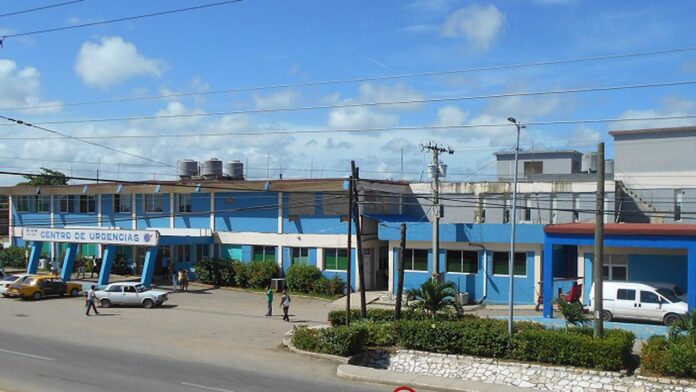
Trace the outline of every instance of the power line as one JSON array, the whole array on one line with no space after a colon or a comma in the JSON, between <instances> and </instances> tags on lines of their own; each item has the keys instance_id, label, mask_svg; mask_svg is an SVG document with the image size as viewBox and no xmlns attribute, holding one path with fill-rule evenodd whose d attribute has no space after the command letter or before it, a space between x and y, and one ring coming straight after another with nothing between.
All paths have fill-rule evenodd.
<instances>
[{"instance_id":1,"label":"power line","mask_svg":"<svg viewBox=\"0 0 696 392\"><path fill-rule=\"evenodd\" d=\"M199 113L193 113L162 115L148 115L124 117L82 119L38 122L35 124L48 125L127 121L138 120L153 120L177 118L186 118L258 113L263 113L297 111L361 107L386 106L459 101L467 100L492 99L515 97L523 97L548 95L627 90L662 87L691 85L696 84L696 80L659 82L598 87L591 87L537 91L466 96L459 96L391 101L359 102L291 107L267 108Z\"/></svg>"},{"instance_id":2,"label":"power line","mask_svg":"<svg viewBox=\"0 0 696 392\"><path fill-rule=\"evenodd\" d=\"M220 2L172 10L140 15L126 17L102 21L92 22L68 26L64 26L34 31L10 34L6 35L3 39L33 35L66 30L82 28L91 26L107 24L145 18L189 11L235 3L240 2L244 0L229 0Z\"/></svg>"},{"instance_id":3,"label":"power line","mask_svg":"<svg viewBox=\"0 0 696 392\"><path fill-rule=\"evenodd\" d=\"M0 115L0 119L4 119L18 125L23 125L28 127L37 129L54 134L60 135L67 138L109 150L115 152L133 157L161 165L173 167L173 165L156 160L143 156L118 149L102 144L83 139L83 138L73 136L47 128L26 122L22 120L15 119Z\"/></svg>"},{"instance_id":4,"label":"power line","mask_svg":"<svg viewBox=\"0 0 696 392\"><path fill-rule=\"evenodd\" d=\"M279 135L344 133L367 133L401 131L420 131L425 129L436 130L466 129L475 128L493 128L510 126L509 122L503 123L468 124L448 125L429 125L382 127L367 128L313 129L281 131L237 131L210 133L212 132L198 133L193 132L172 134L133 134L129 135L77 136L81 139L88 140L137 139L178 138L190 138L236 136ZM632 117L592 119L535 121L525 122L526 126L535 126L570 125L652 121L696 119L696 115L677 115L675 116ZM0 140L28 141L33 140L58 140L68 136L62 137L45 138L37 137L0 137ZM67 121L43 122L38 124L66 124L78 122L87 122L91 120L73 120ZM474 150L486 147L473 146Z\"/></svg>"},{"instance_id":5,"label":"power line","mask_svg":"<svg viewBox=\"0 0 696 392\"><path fill-rule=\"evenodd\" d=\"M440 76L445 75L509 69L563 64L617 59L644 56L689 52L696 50L696 46L649 51L629 52L598 56L581 57L523 63L506 64L469 68L386 75L304 82L292 83L286 83L258 86L230 88L207 91L198 91L124 98L115 98L100 100L70 102L66 103L16 107L1 107L0 110L7 111L90 105L161 99L176 98L201 95L206 95L255 91L272 89L293 88L325 85L354 83L420 77Z\"/></svg>"},{"instance_id":6,"label":"power line","mask_svg":"<svg viewBox=\"0 0 696 392\"><path fill-rule=\"evenodd\" d=\"M9 13L1 14L0 13L0 17L4 17L17 15L36 11L48 9L62 6L71 4L86 1L84 0L71 0L73 1L69 1L50 5L35 8L19 11Z\"/></svg>"}]
</instances>

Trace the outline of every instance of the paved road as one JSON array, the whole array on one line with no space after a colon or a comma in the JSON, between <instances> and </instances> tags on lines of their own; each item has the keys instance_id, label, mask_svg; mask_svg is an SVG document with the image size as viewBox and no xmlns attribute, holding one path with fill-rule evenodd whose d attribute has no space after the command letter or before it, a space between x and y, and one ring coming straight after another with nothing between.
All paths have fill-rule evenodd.
<instances>
[{"instance_id":1,"label":"paved road","mask_svg":"<svg viewBox=\"0 0 696 392\"><path fill-rule=\"evenodd\" d=\"M79 298L62 298L27 301L0 298L0 389L23 392L34 391L168 391L236 391L392 391L390 387L348 382L335 377L336 363L306 357L291 353L279 347L283 333L296 324L316 324L325 322L330 303L297 297L293 298L293 323L283 323L279 317L264 318L265 306L263 294L201 288L190 293L173 293L165 307L153 309L131 308L100 309L103 315L84 317L84 300Z\"/></svg>"}]
</instances>

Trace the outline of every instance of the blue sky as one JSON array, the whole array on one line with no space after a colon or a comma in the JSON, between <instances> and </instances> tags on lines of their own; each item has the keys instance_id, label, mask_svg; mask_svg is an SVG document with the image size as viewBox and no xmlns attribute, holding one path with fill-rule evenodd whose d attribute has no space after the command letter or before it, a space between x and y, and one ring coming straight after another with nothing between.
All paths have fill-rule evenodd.
<instances>
[{"instance_id":1,"label":"blue sky","mask_svg":"<svg viewBox=\"0 0 696 392\"><path fill-rule=\"evenodd\" d=\"M530 0L475 2L449 0L409 1L246 0L239 3L190 12L93 27L6 39L0 54L0 114L33 122L244 111L274 108L428 99L686 80L696 79L696 51L613 60L378 81L275 89L92 105L69 106L65 103L156 95L478 67L695 46L691 16L696 14L696 4L689 2ZM282 169L284 178L345 176L351 158L355 159L364 177L400 179L400 158L403 150L405 178L419 180L429 158L417 146L430 139L452 146L457 152L445 158L450 167L449 180L493 179L492 152L514 146L513 126L338 134L334 129L349 129L499 124L511 115L524 122L696 115L696 91L692 85L637 90L455 101L391 106L358 107L107 122L55 124L45 126L74 136L143 135L248 131L256 134L245 136L95 140L114 147L175 165L177 159L238 159L248 163L250 178L277 177ZM10 170L34 171L42 165L82 176L94 176L99 168L103 177L125 179L170 179L175 170L70 140L0 140L0 165ZM0 34L5 35L192 6L214 1L87 1L26 14L0 18ZM523 136L523 148L570 148L589 152L599 140L606 140L608 153L613 154L608 130L694 124L694 119L582 125L528 126ZM58 1L2 2L0 14L60 2ZM5 125L0 136L47 137L45 132ZM264 135L268 131L318 130L312 134ZM39 105L51 108L25 110L6 109ZM18 179L4 176L1 184L12 184Z\"/></svg>"}]
</instances>

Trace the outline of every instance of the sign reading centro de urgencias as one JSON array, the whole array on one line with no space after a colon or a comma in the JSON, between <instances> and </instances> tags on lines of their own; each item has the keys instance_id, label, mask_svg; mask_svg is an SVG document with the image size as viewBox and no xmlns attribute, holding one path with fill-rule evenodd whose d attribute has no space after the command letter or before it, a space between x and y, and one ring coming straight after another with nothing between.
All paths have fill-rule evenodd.
<instances>
[{"instance_id":1,"label":"sign reading centro de urgencias","mask_svg":"<svg viewBox=\"0 0 696 392\"><path fill-rule=\"evenodd\" d=\"M155 231L130 230L93 229L71 228L67 229L53 228L23 228L23 239L34 241L48 241L78 243L93 243L123 245L150 246L156 246L159 241L159 233Z\"/></svg>"}]
</instances>

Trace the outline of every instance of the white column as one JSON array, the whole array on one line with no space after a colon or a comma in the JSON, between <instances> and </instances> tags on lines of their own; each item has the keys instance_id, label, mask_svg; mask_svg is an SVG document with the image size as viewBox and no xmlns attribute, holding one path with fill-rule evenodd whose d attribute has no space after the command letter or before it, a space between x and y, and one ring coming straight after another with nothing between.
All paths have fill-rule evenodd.
<instances>
[{"instance_id":1,"label":"white column","mask_svg":"<svg viewBox=\"0 0 696 392\"><path fill-rule=\"evenodd\" d=\"M169 193L170 196L169 201L170 213L169 220L170 228L174 228L175 226L175 197L178 195L174 193Z\"/></svg>"},{"instance_id":2,"label":"white column","mask_svg":"<svg viewBox=\"0 0 696 392\"><path fill-rule=\"evenodd\" d=\"M132 223L132 229L135 230L137 229L137 213L136 209L137 205L137 194L131 194L131 204L132 204L131 208L132 212L131 211Z\"/></svg>"},{"instance_id":3,"label":"white column","mask_svg":"<svg viewBox=\"0 0 696 392\"><path fill-rule=\"evenodd\" d=\"M278 215L277 220L277 231L279 234L283 232L283 193L279 191L278 196L278 202L277 200L278 207L277 211Z\"/></svg>"},{"instance_id":4,"label":"white column","mask_svg":"<svg viewBox=\"0 0 696 392\"><path fill-rule=\"evenodd\" d=\"M102 195L98 193L97 198L97 225L98 227L102 227Z\"/></svg>"},{"instance_id":5,"label":"white column","mask_svg":"<svg viewBox=\"0 0 696 392\"><path fill-rule=\"evenodd\" d=\"M277 263L281 270L282 270L283 266L284 253L284 249L285 247L281 245L279 245L278 248L278 258Z\"/></svg>"},{"instance_id":6,"label":"white column","mask_svg":"<svg viewBox=\"0 0 696 392\"><path fill-rule=\"evenodd\" d=\"M394 263L395 262L394 257L393 245L392 241L388 241L388 289L390 293L394 293L394 276L395 272Z\"/></svg>"},{"instance_id":7,"label":"white column","mask_svg":"<svg viewBox=\"0 0 696 392\"><path fill-rule=\"evenodd\" d=\"M534 263L534 277L533 288L534 286L533 294L532 303L536 303L536 299L539 294L540 286L539 282L543 281L542 280L542 273L543 265L542 256L543 247L539 247L541 248L535 250ZM543 255L545 257L550 257L550 255Z\"/></svg>"},{"instance_id":8,"label":"white column","mask_svg":"<svg viewBox=\"0 0 696 392\"><path fill-rule=\"evenodd\" d=\"M12 195L8 195L8 211L9 215L8 220L9 237L9 241L10 245L12 245L13 233L13 218L12 213L13 207L13 197Z\"/></svg>"},{"instance_id":9,"label":"white column","mask_svg":"<svg viewBox=\"0 0 696 392\"><path fill-rule=\"evenodd\" d=\"M210 194L210 228L213 232L215 229L215 193L211 191Z\"/></svg>"},{"instance_id":10,"label":"white column","mask_svg":"<svg viewBox=\"0 0 696 392\"><path fill-rule=\"evenodd\" d=\"M50 198L49 215L50 223L50 227L53 228L55 227L55 210L54 203L55 199L54 195L50 195L49 198ZM55 256L57 258L58 256L56 250L56 244L55 242L51 242L50 251L52 260Z\"/></svg>"},{"instance_id":11,"label":"white column","mask_svg":"<svg viewBox=\"0 0 696 392\"><path fill-rule=\"evenodd\" d=\"M323 271L324 269L324 249L319 247L318 246L316 253L317 260L316 261L316 265L318 269Z\"/></svg>"}]
</instances>

